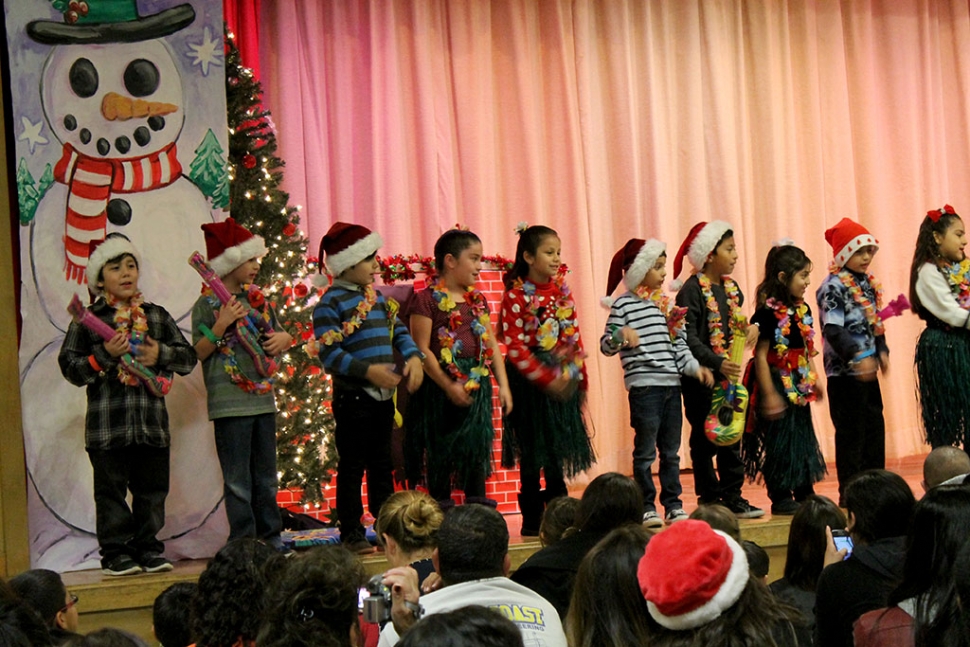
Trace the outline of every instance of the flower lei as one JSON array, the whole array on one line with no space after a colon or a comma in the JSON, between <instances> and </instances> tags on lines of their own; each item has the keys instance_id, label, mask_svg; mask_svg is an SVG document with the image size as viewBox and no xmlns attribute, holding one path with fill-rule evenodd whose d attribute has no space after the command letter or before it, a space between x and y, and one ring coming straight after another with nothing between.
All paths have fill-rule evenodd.
<instances>
[{"instance_id":1,"label":"flower lei","mask_svg":"<svg viewBox=\"0 0 970 647\"><path fill-rule=\"evenodd\" d=\"M122 304L109 293L104 293L107 304L115 309L114 322L116 331L128 334L130 329L129 342L132 355L136 355L138 346L145 341L148 331L147 317L142 306L144 299L142 294L139 290L130 298L126 304ZM138 378L127 371L119 363L118 372L118 378L121 383L130 386L137 386L139 382Z\"/></svg>"},{"instance_id":2,"label":"flower lei","mask_svg":"<svg viewBox=\"0 0 970 647\"><path fill-rule=\"evenodd\" d=\"M954 295L961 308L970 310L970 259L965 259L958 263L951 263L944 266L941 269L948 282L951 291Z\"/></svg>"},{"instance_id":3,"label":"flower lei","mask_svg":"<svg viewBox=\"0 0 970 647\"><path fill-rule=\"evenodd\" d=\"M559 364L561 371L567 373L573 381L581 378L585 354L579 350L580 335L576 323L575 307L570 290L563 280L563 276L560 274L552 280L558 292L553 301L555 312L553 316L547 318L540 324L536 314L540 307L535 283L521 277L515 280L512 289L521 289L526 297L528 314L524 327L527 332L535 330L539 348L545 351L550 351Z\"/></svg>"},{"instance_id":4,"label":"flower lei","mask_svg":"<svg viewBox=\"0 0 970 647\"><path fill-rule=\"evenodd\" d=\"M671 341L675 340L680 332L684 329L686 322L686 307L682 307L674 305L673 300L659 289L651 291L642 286L638 286L635 291L636 295L645 301L649 300L654 302L664 316L666 320Z\"/></svg>"},{"instance_id":5,"label":"flower lei","mask_svg":"<svg viewBox=\"0 0 970 647\"><path fill-rule=\"evenodd\" d=\"M254 381L247 377L240 369L235 353L236 337L231 335L226 344L218 349L224 359L223 366L232 383L245 392L261 395L271 392L273 386L274 378L270 377ZM256 285L241 286L245 292L250 309L256 310L260 317L269 320L269 313L263 309L265 302L265 296ZM214 308L221 305L211 289L206 284L201 293L210 300Z\"/></svg>"},{"instance_id":6,"label":"flower lei","mask_svg":"<svg viewBox=\"0 0 970 647\"><path fill-rule=\"evenodd\" d=\"M340 330L329 330L319 337L319 342L326 346L341 342L347 337L353 334L367 318L370 312L377 301L377 293L371 284L363 287L363 298L357 305L351 318L343 322Z\"/></svg>"},{"instance_id":7,"label":"flower lei","mask_svg":"<svg viewBox=\"0 0 970 647\"><path fill-rule=\"evenodd\" d=\"M713 351L720 356L726 356L725 341L719 306L712 291L710 278L702 272L697 274L699 283L706 301L708 313L708 327L710 335L710 343ZM743 316L740 312L740 292L738 286L730 277L724 276L722 281L728 300L732 320L742 320Z\"/></svg>"},{"instance_id":8,"label":"flower lei","mask_svg":"<svg viewBox=\"0 0 970 647\"><path fill-rule=\"evenodd\" d=\"M438 330L438 339L440 346L439 361L448 374L456 381L463 384L464 389L468 394L481 388L481 380L490 375L485 363L492 358L492 349L488 344L490 337L488 333L489 318L486 299L482 293L473 286L466 287L463 301L471 307L472 319L469 326L479 339L479 364L472 368L469 375L464 374L458 367L455 361L455 355L461 350L461 341L457 339L457 332L464 323L458 305L452 297L443 281L439 281L433 287L432 295L439 310L448 314L448 326L441 326Z\"/></svg>"},{"instance_id":9,"label":"flower lei","mask_svg":"<svg viewBox=\"0 0 970 647\"><path fill-rule=\"evenodd\" d=\"M883 293L881 283L869 272L866 276L875 294L875 303L870 301L861 287L856 280L853 273L833 263L829 269L831 273L836 275L847 290L849 295L858 306L862 308L866 319L872 329L874 336L884 335L885 331L884 323L879 315L882 303Z\"/></svg>"},{"instance_id":10,"label":"flower lei","mask_svg":"<svg viewBox=\"0 0 970 647\"><path fill-rule=\"evenodd\" d=\"M808 306L802 301L798 301L794 309L770 297L765 305L774 311L778 322L775 332L775 343L773 349L780 359L778 368L788 401L801 406L816 400L817 396L815 389L817 375L811 368L809 360L817 354L813 343L814 331L812 327L813 319L808 313ZM797 370L797 384L788 361L788 338L793 317L804 341L805 353L799 354Z\"/></svg>"}]
</instances>

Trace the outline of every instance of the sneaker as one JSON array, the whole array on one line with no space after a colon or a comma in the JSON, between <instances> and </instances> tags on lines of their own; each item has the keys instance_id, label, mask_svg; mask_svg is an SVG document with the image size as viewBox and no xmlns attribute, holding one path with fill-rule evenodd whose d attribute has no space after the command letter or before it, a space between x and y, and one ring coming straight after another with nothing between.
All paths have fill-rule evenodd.
<instances>
[{"instance_id":1,"label":"sneaker","mask_svg":"<svg viewBox=\"0 0 970 647\"><path fill-rule=\"evenodd\" d=\"M775 503L773 502L770 509L773 516L777 515L780 516L787 516L794 515L798 510L801 504L791 499L785 499L787 500L782 500Z\"/></svg>"},{"instance_id":2,"label":"sneaker","mask_svg":"<svg viewBox=\"0 0 970 647\"><path fill-rule=\"evenodd\" d=\"M102 564L102 572L107 575L116 576L122 576L134 574L142 572L142 567L137 564L132 558L127 555L119 555L111 560Z\"/></svg>"},{"instance_id":3,"label":"sneaker","mask_svg":"<svg viewBox=\"0 0 970 647\"><path fill-rule=\"evenodd\" d=\"M172 563L167 559L156 553L146 553L139 561L141 568L147 573L156 573L172 571L173 567Z\"/></svg>"},{"instance_id":4,"label":"sneaker","mask_svg":"<svg viewBox=\"0 0 970 647\"><path fill-rule=\"evenodd\" d=\"M743 498L738 496L728 499L723 499L722 504L727 508L739 519L747 519L758 518L764 516L764 510L753 506Z\"/></svg>"},{"instance_id":5,"label":"sneaker","mask_svg":"<svg viewBox=\"0 0 970 647\"><path fill-rule=\"evenodd\" d=\"M675 508L668 511L665 517L665 522L669 525L689 518L689 516L684 510L679 508Z\"/></svg>"},{"instance_id":6,"label":"sneaker","mask_svg":"<svg viewBox=\"0 0 970 647\"><path fill-rule=\"evenodd\" d=\"M345 547L352 552L361 555L365 555L374 553L376 549L366 539L360 538L361 539L352 540L345 544Z\"/></svg>"},{"instance_id":7,"label":"sneaker","mask_svg":"<svg viewBox=\"0 0 970 647\"><path fill-rule=\"evenodd\" d=\"M643 527L649 529L658 529L663 527L664 523L656 511L648 511L643 514L642 523Z\"/></svg>"}]
</instances>

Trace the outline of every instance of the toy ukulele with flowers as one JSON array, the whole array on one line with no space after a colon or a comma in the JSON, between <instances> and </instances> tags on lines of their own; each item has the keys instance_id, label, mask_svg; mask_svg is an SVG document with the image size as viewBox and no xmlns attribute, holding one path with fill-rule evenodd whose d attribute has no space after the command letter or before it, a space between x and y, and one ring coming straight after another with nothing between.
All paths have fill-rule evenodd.
<instances>
[{"instance_id":1,"label":"toy ukulele with flowers","mask_svg":"<svg viewBox=\"0 0 970 647\"><path fill-rule=\"evenodd\" d=\"M737 443L740 439L745 427L746 413L749 393L738 377L726 379L715 385L712 394L711 409L705 421L705 434L710 441L719 446L728 446ZM729 326L732 332L732 342L728 356L728 360L739 365L743 362L748 321L739 308L734 308Z\"/></svg>"}]
</instances>

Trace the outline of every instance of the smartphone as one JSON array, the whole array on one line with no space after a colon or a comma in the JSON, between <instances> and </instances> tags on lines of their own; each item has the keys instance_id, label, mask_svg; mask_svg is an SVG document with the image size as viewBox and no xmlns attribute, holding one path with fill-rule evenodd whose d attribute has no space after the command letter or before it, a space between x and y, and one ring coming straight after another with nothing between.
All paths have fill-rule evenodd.
<instances>
[{"instance_id":1,"label":"smartphone","mask_svg":"<svg viewBox=\"0 0 970 647\"><path fill-rule=\"evenodd\" d=\"M844 559L847 559L851 555L853 548L853 542L847 531L843 530L832 530L832 534L836 550L840 550L844 548L848 551L847 552Z\"/></svg>"}]
</instances>

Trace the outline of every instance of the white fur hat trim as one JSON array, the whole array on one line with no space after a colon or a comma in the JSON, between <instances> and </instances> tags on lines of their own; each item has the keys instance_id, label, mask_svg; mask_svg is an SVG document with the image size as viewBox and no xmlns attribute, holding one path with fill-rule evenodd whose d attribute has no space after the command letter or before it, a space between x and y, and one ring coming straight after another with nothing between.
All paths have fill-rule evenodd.
<instances>
[{"instance_id":1,"label":"white fur hat trim","mask_svg":"<svg viewBox=\"0 0 970 647\"><path fill-rule=\"evenodd\" d=\"M707 260L707 257L714 251L724 234L733 229L729 223L722 221L712 221L705 226L697 235L693 241L687 253L687 257L696 271L702 270Z\"/></svg>"},{"instance_id":2,"label":"white fur hat trim","mask_svg":"<svg viewBox=\"0 0 970 647\"><path fill-rule=\"evenodd\" d=\"M209 260L209 265L217 274L220 278L227 275L250 259L263 257L268 251L262 238L256 234L252 237L233 247L226 248L224 252L218 256Z\"/></svg>"},{"instance_id":3,"label":"white fur hat trim","mask_svg":"<svg viewBox=\"0 0 970 647\"><path fill-rule=\"evenodd\" d=\"M626 287L631 291L636 289L643 280L645 276L654 266L661 255L665 254L666 250L666 244L656 239L648 239L637 254L633 263L625 273L624 280Z\"/></svg>"}]
</instances>

